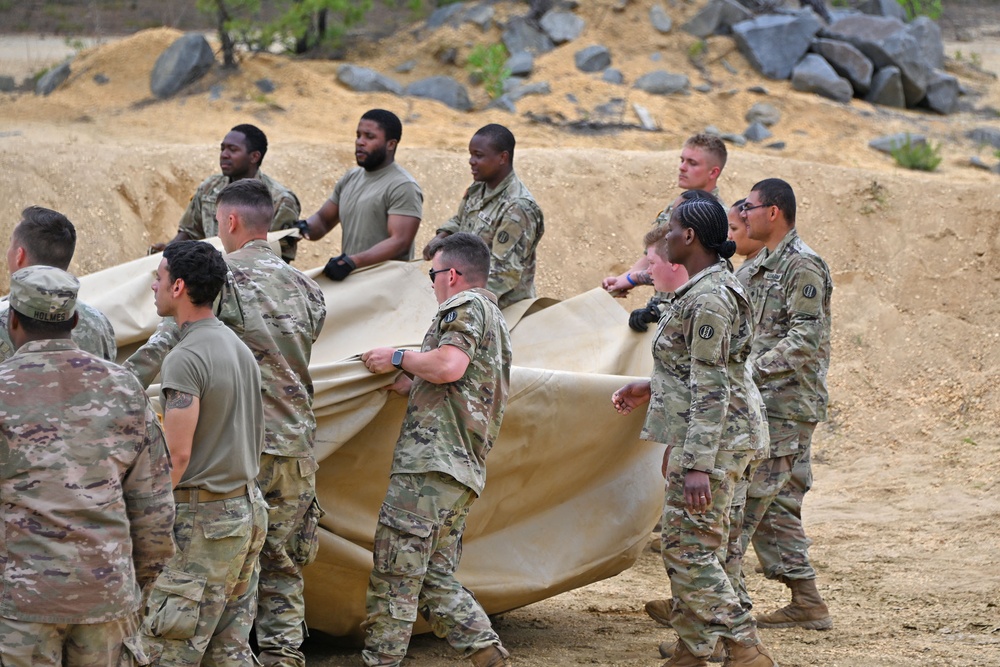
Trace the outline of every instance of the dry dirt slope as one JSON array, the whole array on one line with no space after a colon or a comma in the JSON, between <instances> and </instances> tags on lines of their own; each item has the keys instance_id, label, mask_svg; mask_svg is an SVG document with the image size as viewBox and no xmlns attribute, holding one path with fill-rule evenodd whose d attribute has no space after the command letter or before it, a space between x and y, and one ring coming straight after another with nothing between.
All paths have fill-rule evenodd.
<instances>
[{"instance_id":1,"label":"dry dirt slope","mask_svg":"<svg viewBox=\"0 0 1000 667\"><path fill-rule=\"evenodd\" d=\"M927 117L911 113L885 113L857 102L844 107L789 91L781 82L765 82L785 118L775 134L790 145L784 153L734 148L721 184L725 198L741 197L758 178L775 175L792 181L799 196L801 234L826 257L834 273L834 354L831 372L832 420L816 434L816 485L806 509L824 593L831 602L837 625L831 633L767 632L782 665L1000 665L1000 594L996 486L998 472L997 323L999 201L995 177L961 167L971 148L960 142L963 130L983 119ZM35 202L67 211L81 230L76 270L83 273L138 255L151 240L168 238L196 182L215 169L215 145L225 128L248 119L260 124L273 140L265 168L297 191L308 211L317 208L351 160L350 138L359 113L378 104L407 116L400 161L423 183L427 209L419 243L431 237L433 224L449 215L469 178L461 149L474 129L487 122L507 122L519 136L517 166L546 211L547 233L540 252L540 293L561 298L580 292L632 260L647 223L674 193L674 164L682 137L709 124L740 131L744 111L758 99L744 89L757 80L734 55L740 75L714 74L723 84L710 95L660 99L615 89L572 73L572 44L539 59L539 77L553 81L554 95L526 100L522 110L575 117L577 110L617 94L650 107L665 132L580 137L495 111L461 115L429 102L348 93L331 81L335 64L293 62L268 55L248 60L239 74L219 80L225 92L218 100L205 93L149 104L145 84L156 55L176 34L156 30L82 56L79 76L47 99L0 97L0 237L5 238L22 205ZM498 627L523 665L652 665L661 633L643 617L641 601L666 589L665 575L649 554L631 572L506 615ZM626 14L600 13L600 3L582 3L592 31L580 43L599 38L612 47L628 77L654 67L684 68L685 39L653 37L642 28L649 2L635 2ZM870 136L902 128L924 129L949 142L939 174L904 172L864 146ZM385 45L367 61L389 68L411 51L426 57L433 40ZM357 664L356 653L316 641L310 647L311 660L328 665ZM440 644L418 637L414 664L451 665L452 656ZM752 575L751 589L764 608L779 601L780 588ZM302 263L313 266L336 250L336 238L307 248ZM274 96L260 98L252 84L265 75L280 85ZM113 80L101 89L91 79L100 70ZM661 64L647 59L651 43L662 53Z\"/></svg>"}]
</instances>

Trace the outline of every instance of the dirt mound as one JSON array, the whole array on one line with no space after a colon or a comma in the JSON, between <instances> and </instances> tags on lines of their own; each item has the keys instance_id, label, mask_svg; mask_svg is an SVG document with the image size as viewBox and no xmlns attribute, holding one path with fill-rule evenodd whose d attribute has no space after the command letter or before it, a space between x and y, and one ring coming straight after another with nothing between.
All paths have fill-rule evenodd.
<instances>
[{"instance_id":1,"label":"dirt mound","mask_svg":"<svg viewBox=\"0 0 1000 667\"><path fill-rule=\"evenodd\" d=\"M375 105L395 110L405 119L399 160L423 185L426 210L419 245L451 214L469 180L465 149L470 135L487 121L507 124L518 137L517 167L545 211L546 233L539 250L540 295L564 297L595 287L603 276L630 265L651 219L676 194L676 159L684 137L709 125L740 133L749 106L765 100L783 111L773 139L787 144L780 153L755 145L733 147L720 185L724 199L736 199L762 177L785 177L797 189L801 234L830 263L835 283L831 420L816 433L816 487L805 508L821 585L836 620L831 633L766 632L782 665L1000 665L1000 579L997 575L997 480L1000 475L1000 393L995 391L1000 345L998 302L991 290L1000 274L997 176L965 167L972 153L994 161L992 151L966 142L967 128L998 123L979 114L940 116L879 108L857 101L842 106L757 76L723 36L709 39L703 74L687 59L692 39L678 30L659 36L648 24L649 1L634 1L620 14L602 2L579 3L587 28L582 38L537 58L533 81L549 81L553 94L521 99L516 115L494 110L462 114L430 101L349 92L335 82L337 63L304 61L266 54L246 56L237 73L215 71L183 95L167 101L152 101L147 79L157 56L180 32L154 29L80 54L68 83L48 97L0 96L0 238L5 238L23 206L36 203L65 211L78 226L80 239L74 270L83 274L141 255L151 241L169 239L197 182L217 169L217 144L228 127L244 121L261 125L272 142L263 169L296 191L307 214L318 208L353 161L351 142L359 114ZM642 599L666 594L666 577L652 555L623 576L505 615L498 628L523 665L651 665L661 633L641 612ZM499 30L462 26L423 35L405 31L354 55L350 61L377 69L404 82L436 74L464 75L433 57L441 50L456 47L460 64L476 42L499 40ZM575 70L573 52L598 41L606 45L628 81L654 68L687 73L695 84L710 80L713 92L663 98L610 84ZM866 146L871 137L897 131L921 132L943 143L944 163L932 174L905 171ZM526 112L558 122L594 118L596 106L620 98L623 122L636 122L631 103L648 107L663 131L575 134L528 119ZM968 70L962 84L982 94L975 106L1000 105L996 80ZM298 264L313 267L338 250L339 234L302 247ZM751 574L751 593L765 610L783 598L781 587ZM451 664L446 647L418 638L412 650L428 664ZM316 645L313 655L325 665L355 664L351 653ZM670 11L678 26L698 8L681 2ZM411 58L419 63L409 74L395 74L393 68ZM277 88L263 94L255 83L267 77ZM500 18L520 5L495 4ZM749 92L750 86L766 86L767 96ZM625 302L635 308L646 295Z\"/></svg>"}]
</instances>

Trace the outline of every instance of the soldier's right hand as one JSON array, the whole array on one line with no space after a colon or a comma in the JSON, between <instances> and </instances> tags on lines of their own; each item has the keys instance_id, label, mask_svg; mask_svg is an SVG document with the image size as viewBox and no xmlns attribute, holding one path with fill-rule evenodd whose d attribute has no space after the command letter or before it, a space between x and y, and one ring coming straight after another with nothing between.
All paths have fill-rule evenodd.
<instances>
[{"instance_id":1,"label":"soldier's right hand","mask_svg":"<svg viewBox=\"0 0 1000 667\"><path fill-rule=\"evenodd\" d=\"M149 246L147 253L148 255L152 255L158 253L163 252L167 244L162 242L160 243L154 243Z\"/></svg>"},{"instance_id":2,"label":"soldier's right hand","mask_svg":"<svg viewBox=\"0 0 1000 667\"><path fill-rule=\"evenodd\" d=\"M660 316L660 310L654 305L647 305L646 307L632 311L629 318L629 327L635 331L640 332L645 332L648 328L648 324L653 323L658 321Z\"/></svg>"}]
</instances>

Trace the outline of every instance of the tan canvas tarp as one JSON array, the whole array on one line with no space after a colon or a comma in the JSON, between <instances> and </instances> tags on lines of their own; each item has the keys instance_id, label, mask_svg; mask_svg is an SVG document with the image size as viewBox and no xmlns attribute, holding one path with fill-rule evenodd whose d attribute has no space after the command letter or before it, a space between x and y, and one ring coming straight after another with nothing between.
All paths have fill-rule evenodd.
<instances>
[{"instance_id":1,"label":"tan canvas tarp","mask_svg":"<svg viewBox=\"0 0 1000 667\"><path fill-rule=\"evenodd\" d=\"M647 376L650 368L649 337L636 335L626 326L627 314L612 298L598 289L557 304L547 300L516 304L504 312L512 331L514 354L510 397L500 437L489 457L486 489L470 513L459 577L491 614L511 609L614 575L630 566L646 542L662 506L661 446L638 440L643 412L623 417L614 412L609 397L629 376ZM372 542L378 509L387 485L392 452L405 409L406 399L379 390L393 379L368 373L357 357L369 348L385 345L417 349L437 307L423 262L389 263L354 273L342 283L332 283L315 269L307 271L325 290L328 313L324 330L314 349L312 364L317 419L318 494L324 509L319 557L306 571L309 626L335 635L356 635L364 614L364 595L372 560ZM82 278L81 298L109 314L124 355L148 336L157 323L150 284L159 256L141 259Z\"/></svg>"}]
</instances>

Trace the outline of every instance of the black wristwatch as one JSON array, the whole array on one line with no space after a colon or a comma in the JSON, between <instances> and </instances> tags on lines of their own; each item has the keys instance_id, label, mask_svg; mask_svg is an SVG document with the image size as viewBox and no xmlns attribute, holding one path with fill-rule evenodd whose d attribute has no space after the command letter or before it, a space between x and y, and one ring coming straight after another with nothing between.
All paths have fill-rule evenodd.
<instances>
[{"instance_id":1,"label":"black wristwatch","mask_svg":"<svg viewBox=\"0 0 1000 667\"><path fill-rule=\"evenodd\" d=\"M404 353L405 351L401 349L396 349L393 353L391 359L392 365L398 369L402 370L402 365Z\"/></svg>"}]
</instances>

